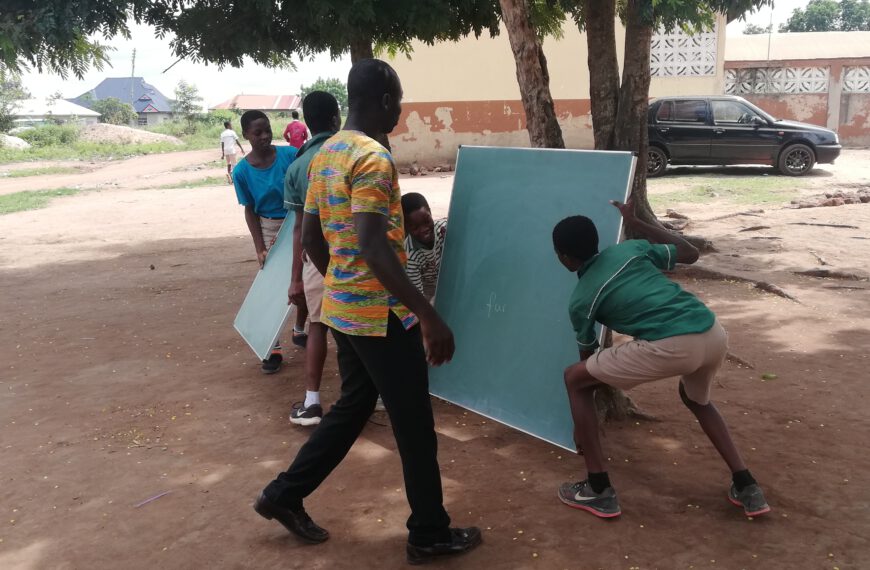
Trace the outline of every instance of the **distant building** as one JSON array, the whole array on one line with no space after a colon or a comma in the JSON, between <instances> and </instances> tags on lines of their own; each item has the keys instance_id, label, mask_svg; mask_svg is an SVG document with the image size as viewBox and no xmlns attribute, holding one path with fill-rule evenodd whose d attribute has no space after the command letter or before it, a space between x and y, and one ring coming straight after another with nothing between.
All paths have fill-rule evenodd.
<instances>
[{"instance_id":1,"label":"distant building","mask_svg":"<svg viewBox=\"0 0 870 570\"><path fill-rule=\"evenodd\" d=\"M132 105L138 115L138 125L143 126L156 124L172 119L172 100L163 95L157 88L149 84L141 77L123 77L119 78L106 78L93 89L69 101L91 109L92 101L113 98Z\"/></svg>"},{"instance_id":2,"label":"distant building","mask_svg":"<svg viewBox=\"0 0 870 570\"><path fill-rule=\"evenodd\" d=\"M236 110L241 111L258 110L264 112L280 112L289 113L294 110L300 110L302 101L298 95L250 95L240 94L229 99L210 108L209 110Z\"/></svg>"},{"instance_id":3,"label":"distant building","mask_svg":"<svg viewBox=\"0 0 870 570\"><path fill-rule=\"evenodd\" d=\"M843 144L853 146L870 146L870 31L837 32L775 33L729 37L726 49L724 92L746 98L777 118L796 120L819 125L837 131Z\"/></svg>"},{"instance_id":4,"label":"distant building","mask_svg":"<svg viewBox=\"0 0 870 570\"><path fill-rule=\"evenodd\" d=\"M413 42L409 58L398 56L390 61L401 78L404 91L401 119L390 137L393 153L400 163L436 164L454 161L459 145L479 145L524 147L530 145L516 72L516 66L506 31L503 25L498 36L467 37L457 42L440 42L430 46L418 41ZM725 16L720 15L712 29L692 35L678 29L668 33L661 31L653 35L650 61L651 75L650 96L711 95L721 93L724 85ZM587 39L572 20L564 24L560 38L546 38L544 45L556 113L567 148L593 148ZM616 44L621 48L625 40L625 28L616 26Z\"/></svg>"},{"instance_id":5,"label":"distant building","mask_svg":"<svg viewBox=\"0 0 870 570\"><path fill-rule=\"evenodd\" d=\"M17 102L14 112L14 122L19 126L37 125L57 121L66 123L87 124L98 123L100 114L92 110L62 99L50 101L46 99L28 99Z\"/></svg>"}]
</instances>

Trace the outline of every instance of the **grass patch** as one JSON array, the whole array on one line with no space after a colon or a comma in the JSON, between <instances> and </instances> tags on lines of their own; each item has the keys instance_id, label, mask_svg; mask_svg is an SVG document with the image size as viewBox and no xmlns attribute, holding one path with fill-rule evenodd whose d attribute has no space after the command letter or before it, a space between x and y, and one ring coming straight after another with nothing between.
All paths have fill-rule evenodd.
<instances>
[{"instance_id":1,"label":"grass patch","mask_svg":"<svg viewBox=\"0 0 870 570\"><path fill-rule=\"evenodd\" d=\"M53 189L15 192L10 194L0 195L0 215L29 210L45 208L54 198L74 195L83 191L82 189L70 188L65 187Z\"/></svg>"},{"instance_id":2,"label":"grass patch","mask_svg":"<svg viewBox=\"0 0 870 570\"><path fill-rule=\"evenodd\" d=\"M176 183L166 184L148 189L158 189L162 190L175 189L185 189L209 186L227 185L226 177L209 176L203 179Z\"/></svg>"},{"instance_id":3,"label":"grass patch","mask_svg":"<svg viewBox=\"0 0 870 570\"><path fill-rule=\"evenodd\" d=\"M679 203L703 203L721 200L740 205L766 205L786 202L795 197L802 188L806 187L806 182L783 176L747 176L726 178L694 177L680 180L686 185L684 189L661 193L649 193L649 200L654 209L661 209ZM655 189L655 183L650 183L651 189ZM668 180L669 186L674 180Z\"/></svg>"},{"instance_id":4,"label":"grass patch","mask_svg":"<svg viewBox=\"0 0 870 570\"><path fill-rule=\"evenodd\" d=\"M121 159L139 155L144 155L187 150L192 149L167 142L125 145L113 143L93 143L80 141L69 145L34 147L22 150L16 149L0 148L0 164L18 162L23 162L49 160L70 160Z\"/></svg>"},{"instance_id":5,"label":"grass patch","mask_svg":"<svg viewBox=\"0 0 870 570\"><path fill-rule=\"evenodd\" d=\"M79 173L80 169L73 167L50 166L46 167L27 169L23 169L15 170L3 173L0 173L0 177L9 178L15 178L36 176L62 174L72 174Z\"/></svg>"}]
</instances>

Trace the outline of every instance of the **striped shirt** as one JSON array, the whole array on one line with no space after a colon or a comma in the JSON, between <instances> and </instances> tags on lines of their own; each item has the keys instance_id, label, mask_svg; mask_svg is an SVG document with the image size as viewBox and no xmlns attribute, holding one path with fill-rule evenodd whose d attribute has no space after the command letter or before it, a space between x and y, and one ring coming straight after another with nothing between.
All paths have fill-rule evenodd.
<instances>
[{"instance_id":1,"label":"striped shirt","mask_svg":"<svg viewBox=\"0 0 870 570\"><path fill-rule=\"evenodd\" d=\"M434 297L442 258L447 227L447 219L440 219L434 221L434 243L432 249L427 249L410 235L406 236L404 244L407 255L407 262L406 271L410 280L425 297L430 300Z\"/></svg>"}]
</instances>

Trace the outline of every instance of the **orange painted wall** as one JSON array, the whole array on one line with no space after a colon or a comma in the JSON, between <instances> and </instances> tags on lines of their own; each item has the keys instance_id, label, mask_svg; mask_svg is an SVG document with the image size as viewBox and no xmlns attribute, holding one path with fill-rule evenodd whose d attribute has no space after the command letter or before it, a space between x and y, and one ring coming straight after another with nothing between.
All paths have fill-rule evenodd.
<instances>
[{"instance_id":1,"label":"orange painted wall","mask_svg":"<svg viewBox=\"0 0 870 570\"><path fill-rule=\"evenodd\" d=\"M485 101L455 101L403 103L403 112L398 125L390 136L394 156L401 165L416 162L427 165L449 162L453 162L459 145L516 146L527 147L529 143L524 111L520 100L489 100ZM570 148L591 148L593 144L591 125L590 104L588 99L555 100L556 111L566 144Z\"/></svg>"}]
</instances>

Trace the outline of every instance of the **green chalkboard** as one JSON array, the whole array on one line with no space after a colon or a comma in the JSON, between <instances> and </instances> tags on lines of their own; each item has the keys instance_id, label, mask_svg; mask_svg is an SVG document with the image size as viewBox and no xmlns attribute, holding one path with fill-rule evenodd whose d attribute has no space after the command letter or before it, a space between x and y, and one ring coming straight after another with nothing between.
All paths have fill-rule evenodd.
<instances>
[{"instance_id":1,"label":"green chalkboard","mask_svg":"<svg viewBox=\"0 0 870 570\"><path fill-rule=\"evenodd\" d=\"M275 242L269 250L264 267L257 272L252 285L234 321L234 327L260 359L266 359L285 326L291 311L288 301L288 290L291 279L292 261L292 231L295 213L290 211L280 229Z\"/></svg>"},{"instance_id":2,"label":"green chalkboard","mask_svg":"<svg viewBox=\"0 0 870 570\"><path fill-rule=\"evenodd\" d=\"M635 159L631 153L617 152L471 147L459 148L444 255L436 293L436 307L455 334L456 350L452 363L431 370L431 390L434 395L562 447L573 450L573 427L563 380L563 369L580 358L567 311L568 300L578 277L559 264L552 247L552 229L557 222L570 215L583 214L597 222L601 248L617 243L621 228L621 217L608 200L625 200L633 174Z\"/></svg>"}]
</instances>

